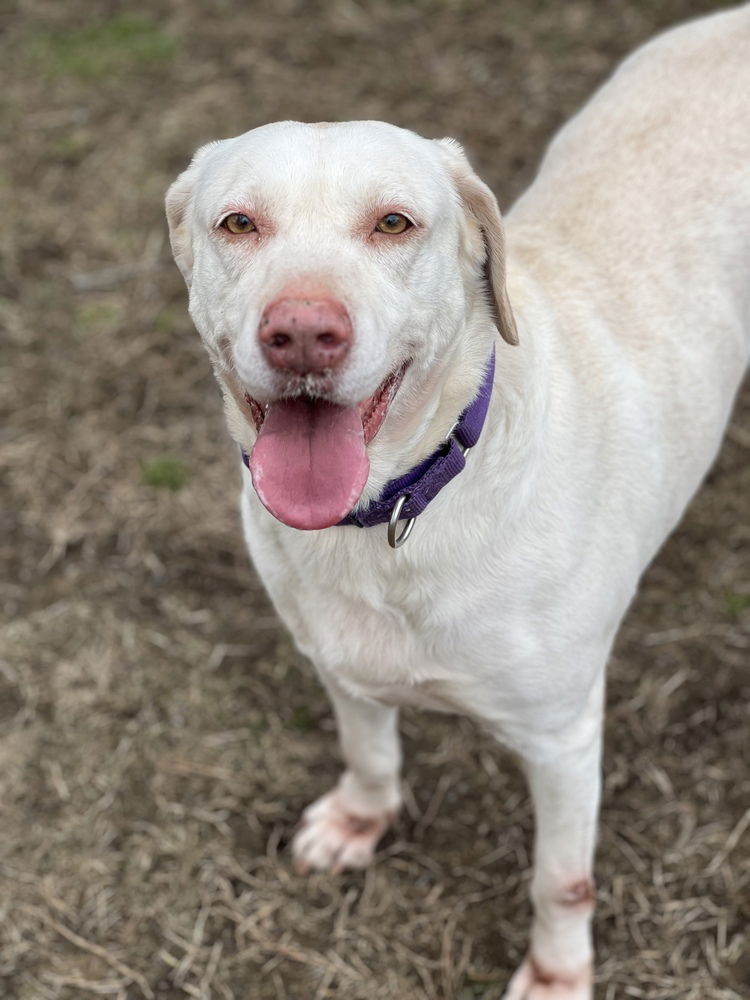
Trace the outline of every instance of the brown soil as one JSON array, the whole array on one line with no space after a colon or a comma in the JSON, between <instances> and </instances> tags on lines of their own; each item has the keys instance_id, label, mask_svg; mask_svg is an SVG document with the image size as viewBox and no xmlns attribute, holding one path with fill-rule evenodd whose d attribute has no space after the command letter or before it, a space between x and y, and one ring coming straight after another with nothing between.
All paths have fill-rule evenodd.
<instances>
[{"instance_id":1,"label":"brown soil","mask_svg":"<svg viewBox=\"0 0 750 1000\"><path fill-rule=\"evenodd\" d=\"M245 557L236 512L239 473L207 362L187 316L183 284L169 258L162 208L163 191L199 143L276 119L386 118L429 135L457 135L505 206L529 181L547 138L627 51L662 27L709 7L694 1L488 0L278 0L274 5L240 0L88 3L84 0L9 0L0 7L0 121L6 140L0 149L2 378L0 584L5 620L0 651L0 996L9 1000L77 1000L88 997L243 1000L497 999L525 944L531 817L524 786L512 762L464 720L405 714L407 809L368 873L296 878L285 849L302 806L333 782L338 765L330 710L312 672L281 631ZM646 577L617 644L611 672L598 878L598 996L686 1000L738 1000L750 997L750 900L748 739L750 395L746 389L709 482Z\"/></svg>"}]
</instances>

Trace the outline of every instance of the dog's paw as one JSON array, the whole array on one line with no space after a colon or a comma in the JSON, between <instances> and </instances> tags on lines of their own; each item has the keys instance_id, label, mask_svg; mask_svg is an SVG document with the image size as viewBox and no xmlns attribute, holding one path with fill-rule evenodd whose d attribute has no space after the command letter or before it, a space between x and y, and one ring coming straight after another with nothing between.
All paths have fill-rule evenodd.
<instances>
[{"instance_id":1,"label":"dog's paw","mask_svg":"<svg viewBox=\"0 0 750 1000\"><path fill-rule=\"evenodd\" d=\"M347 809L338 788L316 801L304 811L300 828L291 845L297 871L303 874L312 870L338 873L345 869L366 867L371 860L377 844L394 818L394 812L385 812L366 816L357 814Z\"/></svg>"},{"instance_id":2,"label":"dog's paw","mask_svg":"<svg viewBox=\"0 0 750 1000\"><path fill-rule=\"evenodd\" d=\"M540 966L533 958L529 957L524 961L511 980L502 1000L593 1000L592 969L590 964L574 975L566 974L556 975Z\"/></svg>"}]
</instances>

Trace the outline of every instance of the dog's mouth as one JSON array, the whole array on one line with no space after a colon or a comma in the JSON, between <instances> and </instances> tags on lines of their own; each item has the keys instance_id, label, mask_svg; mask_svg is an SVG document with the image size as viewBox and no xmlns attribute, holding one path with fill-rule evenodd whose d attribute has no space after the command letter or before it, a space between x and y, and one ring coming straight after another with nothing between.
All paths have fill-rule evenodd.
<instances>
[{"instance_id":1,"label":"dog's mouth","mask_svg":"<svg viewBox=\"0 0 750 1000\"><path fill-rule=\"evenodd\" d=\"M258 430L258 437L250 456L249 465L254 486L263 504L276 518L289 526L305 530L321 529L337 524L354 508L364 489L369 473L367 446L379 432L408 367L408 361L385 378L371 397L357 404L342 406L304 393L282 398L264 406L250 396L245 397Z\"/></svg>"}]
</instances>

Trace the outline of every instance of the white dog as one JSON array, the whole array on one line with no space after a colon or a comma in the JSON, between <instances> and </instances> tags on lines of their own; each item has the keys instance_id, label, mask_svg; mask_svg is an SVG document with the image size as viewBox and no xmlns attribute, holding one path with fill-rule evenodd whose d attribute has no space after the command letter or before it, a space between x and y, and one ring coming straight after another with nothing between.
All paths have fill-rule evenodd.
<instances>
[{"instance_id":1,"label":"white dog","mask_svg":"<svg viewBox=\"0 0 750 1000\"><path fill-rule=\"evenodd\" d=\"M202 148L167 194L174 255L190 289L190 309L224 392L229 428L247 458L242 510L249 551L280 614L319 672L334 704L346 768L337 787L308 808L293 848L301 870L365 866L400 804L397 706L407 704L467 714L521 756L537 813L530 952L505 993L512 1000L584 1000L592 995L591 917L605 665L616 632L643 570L679 518L718 449L750 347L750 10L749 6L684 25L637 51L554 141L535 182L509 213L505 236L495 200L452 140L432 141L384 123L274 124Z\"/></svg>"}]
</instances>

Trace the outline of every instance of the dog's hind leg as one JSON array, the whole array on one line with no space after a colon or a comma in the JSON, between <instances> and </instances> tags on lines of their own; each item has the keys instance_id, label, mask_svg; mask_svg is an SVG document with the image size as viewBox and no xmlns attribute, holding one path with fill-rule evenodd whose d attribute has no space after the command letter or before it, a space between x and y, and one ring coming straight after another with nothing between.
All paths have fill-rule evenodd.
<instances>
[{"instance_id":1,"label":"dog's hind leg","mask_svg":"<svg viewBox=\"0 0 750 1000\"><path fill-rule=\"evenodd\" d=\"M600 791L600 769L602 718L602 684L596 684L585 709L574 723L554 732L531 728L526 735L521 753L534 805L536 824L534 867L531 890L534 912L528 956L511 981L503 1000L592 1000L592 961L591 922L594 906L594 893L592 872Z\"/></svg>"},{"instance_id":2,"label":"dog's hind leg","mask_svg":"<svg viewBox=\"0 0 750 1000\"><path fill-rule=\"evenodd\" d=\"M401 756L398 729L398 710L352 696L333 677L324 675L323 679L335 710L342 753L346 768L335 788L308 807L303 814L301 827L294 839L292 848L297 868L304 873L310 869L336 871L366 866L372 858L376 845L398 812L401 803L400 774Z\"/></svg>"}]
</instances>

